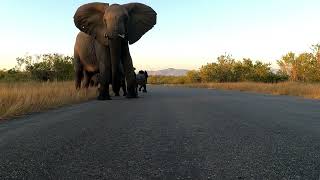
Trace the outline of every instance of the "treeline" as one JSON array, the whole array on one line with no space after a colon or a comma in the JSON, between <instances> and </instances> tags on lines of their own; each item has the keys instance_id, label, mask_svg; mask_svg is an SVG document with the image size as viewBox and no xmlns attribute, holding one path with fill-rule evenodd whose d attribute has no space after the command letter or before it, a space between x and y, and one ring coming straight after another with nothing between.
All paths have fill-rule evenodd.
<instances>
[{"instance_id":1,"label":"treeline","mask_svg":"<svg viewBox=\"0 0 320 180\"><path fill-rule=\"evenodd\" d=\"M62 54L42 54L44 55L19 57L15 60L17 60L17 66L9 70L0 70L0 81L63 81L72 80L74 76L73 61L73 57L61 55Z\"/></svg>"},{"instance_id":2,"label":"treeline","mask_svg":"<svg viewBox=\"0 0 320 180\"><path fill-rule=\"evenodd\" d=\"M288 75L289 79L289 80L293 81L306 82L320 82L320 44L317 44L312 46L312 52L307 52L299 54L298 55L292 52L289 52L278 61L278 64L280 68L280 72L283 74Z\"/></svg>"},{"instance_id":3,"label":"treeline","mask_svg":"<svg viewBox=\"0 0 320 180\"><path fill-rule=\"evenodd\" d=\"M237 60L230 55L225 55L219 56L215 62L209 63L196 70L189 71L185 76L178 77L170 76L152 76L148 79L148 83L155 84L176 84L195 83L218 82L242 82L247 81L256 82L275 83L284 81L307 82L320 82L320 44L312 46L311 51L298 54L290 52L277 61L279 68L278 70L271 69L271 63L264 63L261 61L254 61L248 58ZM72 80L74 76L73 63L73 57L61 55L62 54L42 54L44 55L17 57L17 66L9 70L0 70L0 81L63 81Z\"/></svg>"},{"instance_id":4,"label":"treeline","mask_svg":"<svg viewBox=\"0 0 320 180\"><path fill-rule=\"evenodd\" d=\"M223 55L217 58L217 62L209 63L203 66L198 70L194 70L190 71L184 76L179 77L169 76L170 77L154 76L149 78L149 83L154 84L175 84L196 83L219 82L236 82L251 81L255 82L276 83L282 81L287 81L289 76L278 71L276 72L271 69L270 64L259 61L254 62L250 59L236 60L229 55Z\"/></svg>"},{"instance_id":5,"label":"treeline","mask_svg":"<svg viewBox=\"0 0 320 180\"><path fill-rule=\"evenodd\" d=\"M264 63L260 61L253 61L249 58L245 58L241 60L237 60L228 55L223 55L217 58L216 62L206 64L199 69L190 71L184 76L177 77L171 76L153 76L148 79L148 82L152 84L176 84L195 83L218 82L244 82L246 81L255 82L274 83L286 81L305 82L320 82L320 45L314 45L312 48L312 52L305 52L297 55L294 53L290 52L277 61L280 69L276 70L272 69L270 63Z\"/></svg>"}]
</instances>

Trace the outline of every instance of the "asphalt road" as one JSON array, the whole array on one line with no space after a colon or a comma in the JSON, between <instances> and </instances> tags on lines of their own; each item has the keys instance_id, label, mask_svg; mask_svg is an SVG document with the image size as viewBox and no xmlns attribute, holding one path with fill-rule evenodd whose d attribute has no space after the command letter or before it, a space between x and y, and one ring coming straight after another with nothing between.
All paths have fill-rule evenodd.
<instances>
[{"instance_id":1,"label":"asphalt road","mask_svg":"<svg viewBox=\"0 0 320 180\"><path fill-rule=\"evenodd\" d=\"M149 88L149 93L141 95L140 99L133 99L115 98L111 101L94 101L53 110L47 112L34 114L18 119L0 123L0 179L132 179L265 179L319 179L320 171L320 101L308 100L292 97L262 95L229 91L154 86Z\"/></svg>"}]
</instances>

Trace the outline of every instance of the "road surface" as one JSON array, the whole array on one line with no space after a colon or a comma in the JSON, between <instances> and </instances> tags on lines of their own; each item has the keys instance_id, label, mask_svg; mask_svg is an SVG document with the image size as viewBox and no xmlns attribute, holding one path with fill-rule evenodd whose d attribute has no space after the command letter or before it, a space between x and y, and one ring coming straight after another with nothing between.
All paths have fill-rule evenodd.
<instances>
[{"instance_id":1,"label":"road surface","mask_svg":"<svg viewBox=\"0 0 320 180\"><path fill-rule=\"evenodd\" d=\"M0 123L0 179L118 179L251 179L319 179L320 171L320 101L308 100L292 97L263 95L230 91L169 87L151 86L148 94L142 94L141 98L129 100L121 97L110 101L94 101L53 110L47 112L34 114L18 119Z\"/></svg>"}]
</instances>

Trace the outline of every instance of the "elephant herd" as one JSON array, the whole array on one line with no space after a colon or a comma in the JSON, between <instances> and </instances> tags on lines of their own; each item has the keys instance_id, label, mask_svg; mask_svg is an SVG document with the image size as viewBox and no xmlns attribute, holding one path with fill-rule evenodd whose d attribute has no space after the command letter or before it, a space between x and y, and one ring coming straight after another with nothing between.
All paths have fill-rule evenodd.
<instances>
[{"instance_id":1,"label":"elephant herd","mask_svg":"<svg viewBox=\"0 0 320 180\"><path fill-rule=\"evenodd\" d=\"M124 94L127 98L137 98L138 84L146 93L146 87L147 73L143 71L139 71L137 75L135 74L132 60L129 49L129 44L133 44L139 40L146 32L153 28L156 23L156 19L157 13L150 7L144 4L138 3L130 3L121 5L95 2L82 5L77 10L74 16L74 21L75 25L80 31L77 36L74 48L75 85L77 89L81 88L81 82L83 82L83 87L88 88L91 84L100 85L97 100L111 100L109 92L109 84L112 84L112 89L117 97L122 86Z\"/></svg>"}]
</instances>

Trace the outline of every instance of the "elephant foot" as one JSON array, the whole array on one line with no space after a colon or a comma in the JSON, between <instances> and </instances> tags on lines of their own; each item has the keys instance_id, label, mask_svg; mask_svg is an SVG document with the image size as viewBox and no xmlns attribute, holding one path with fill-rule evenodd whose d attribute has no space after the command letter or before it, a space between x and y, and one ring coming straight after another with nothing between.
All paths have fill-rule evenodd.
<instances>
[{"instance_id":1,"label":"elephant foot","mask_svg":"<svg viewBox=\"0 0 320 180\"><path fill-rule=\"evenodd\" d=\"M139 97L137 95L131 96L133 95L126 95L126 98L130 99L137 98Z\"/></svg>"},{"instance_id":2,"label":"elephant foot","mask_svg":"<svg viewBox=\"0 0 320 180\"><path fill-rule=\"evenodd\" d=\"M111 96L99 96L98 95L97 100L101 101L108 100L113 100L109 97Z\"/></svg>"},{"instance_id":3,"label":"elephant foot","mask_svg":"<svg viewBox=\"0 0 320 180\"><path fill-rule=\"evenodd\" d=\"M138 95L135 93L128 93L126 96L126 98L132 99L133 98L138 98Z\"/></svg>"},{"instance_id":4,"label":"elephant foot","mask_svg":"<svg viewBox=\"0 0 320 180\"><path fill-rule=\"evenodd\" d=\"M103 101L106 100L111 100L110 95L109 94L104 92L102 94L100 91L99 97L98 95L97 100Z\"/></svg>"},{"instance_id":5,"label":"elephant foot","mask_svg":"<svg viewBox=\"0 0 320 180\"><path fill-rule=\"evenodd\" d=\"M126 98L138 98L138 94L135 87L131 88L128 88L128 89L127 93Z\"/></svg>"}]
</instances>

